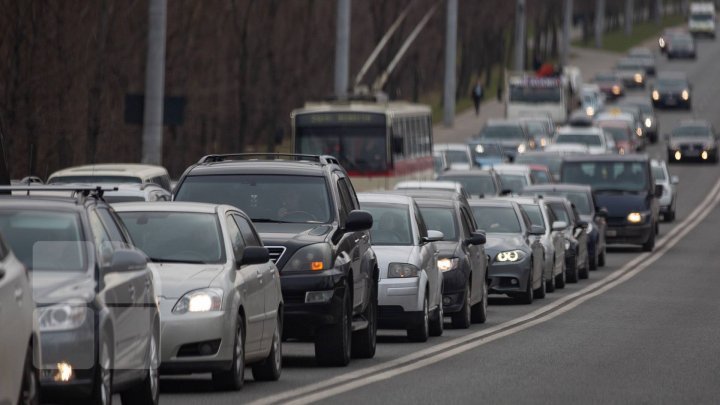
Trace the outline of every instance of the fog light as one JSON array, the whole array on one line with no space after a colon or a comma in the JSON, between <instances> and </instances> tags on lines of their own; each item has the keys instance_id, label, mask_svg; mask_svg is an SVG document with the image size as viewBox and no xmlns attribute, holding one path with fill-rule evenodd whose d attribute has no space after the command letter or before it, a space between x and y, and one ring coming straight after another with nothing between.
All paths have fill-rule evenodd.
<instances>
[{"instance_id":1,"label":"fog light","mask_svg":"<svg viewBox=\"0 0 720 405\"><path fill-rule=\"evenodd\" d=\"M453 301L451 297L449 296L444 296L443 299L443 305L448 305L452 304Z\"/></svg>"},{"instance_id":2,"label":"fog light","mask_svg":"<svg viewBox=\"0 0 720 405\"><path fill-rule=\"evenodd\" d=\"M57 369L53 377L54 381L59 382L66 382L70 381L73 377L73 370L71 365L65 362L60 362L62 363L57 363Z\"/></svg>"},{"instance_id":3,"label":"fog light","mask_svg":"<svg viewBox=\"0 0 720 405\"><path fill-rule=\"evenodd\" d=\"M312 291L306 292L305 303L325 303L330 301L334 294L334 290L330 290L326 291Z\"/></svg>"},{"instance_id":4,"label":"fog light","mask_svg":"<svg viewBox=\"0 0 720 405\"><path fill-rule=\"evenodd\" d=\"M707 160L708 156L708 155L707 151L703 151L701 154L701 158L704 160Z\"/></svg>"},{"instance_id":5,"label":"fog light","mask_svg":"<svg viewBox=\"0 0 720 405\"><path fill-rule=\"evenodd\" d=\"M518 280L514 278L513 278L511 279L510 280L510 284L514 286L518 285Z\"/></svg>"},{"instance_id":6,"label":"fog light","mask_svg":"<svg viewBox=\"0 0 720 405\"><path fill-rule=\"evenodd\" d=\"M679 161L681 158L681 153L680 151L676 151L674 155L674 158Z\"/></svg>"}]
</instances>

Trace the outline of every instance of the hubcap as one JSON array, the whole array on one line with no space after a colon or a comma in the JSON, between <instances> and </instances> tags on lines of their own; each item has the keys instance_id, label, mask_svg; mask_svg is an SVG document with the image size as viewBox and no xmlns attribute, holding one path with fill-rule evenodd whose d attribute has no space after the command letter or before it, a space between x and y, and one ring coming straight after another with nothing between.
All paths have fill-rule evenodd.
<instances>
[{"instance_id":1,"label":"hubcap","mask_svg":"<svg viewBox=\"0 0 720 405\"><path fill-rule=\"evenodd\" d=\"M153 333L150 343L150 357L151 361L149 370L150 386L151 392L153 399L157 398L159 390L159 376L158 372L159 360L159 356L157 348L157 344L155 335Z\"/></svg>"},{"instance_id":2,"label":"hubcap","mask_svg":"<svg viewBox=\"0 0 720 405\"><path fill-rule=\"evenodd\" d=\"M281 368L281 364L282 356L280 343L279 330L276 330L273 336L273 348L275 355L275 356L274 360L277 371Z\"/></svg>"},{"instance_id":3,"label":"hubcap","mask_svg":"<svg viewBox=\"0 0 720 405\"><path fill-rule=\"evenodd\" d=\"M111 361L108 348L107 343L103 343L101 351L101 360L100 364L101 368L100 370L101 378L101 398L104 404L109 404L111 400Z\"/></svg>"},{"instance_id":4,"label":"hubcap","mask_svg":"<svg viewBox=\"0 0 720 405\"><path fill-rule=\"evenodd\" d=\"M235 352L236 359L235 364L235 370L237 375L239 376L242 370L244 359L242 348L242 335L240 326L238 326L237 331L236 343Z\"/></svg>"}]
</instances>

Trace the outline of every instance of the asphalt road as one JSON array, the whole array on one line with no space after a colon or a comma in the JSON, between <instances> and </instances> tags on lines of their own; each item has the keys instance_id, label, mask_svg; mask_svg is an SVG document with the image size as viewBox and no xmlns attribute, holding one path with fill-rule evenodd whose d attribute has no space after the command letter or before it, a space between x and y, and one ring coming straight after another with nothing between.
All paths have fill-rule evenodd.
<instances>
[{"instance_id":1,"label":"asphalt road","mask_svg":"<svg viewBox=\"0 0 720 405\"><path fill-rule=\"evenodd\" d=\"M284 369L280 382L254 383L250 375L242 392L214 392L208 376L164 377L161 382L161 401L174 404L234 404L239 402L424 403L720 403L720 251L717 247L720 212L717 198L706 198L720 177L718 165L680 164L670 166L671 173L680 177L677 221L661 225L661 240L654 254L643 254L636 248L612 248L606 267L591 273L590 278L527 306L511 304L505 299L492 300L488 322L463 331L447 329L441 338L432 338L426 343L409 343L403 333L381 331L376 358L369 360L354 360L348 368L323 368L315 366L311 344L290 343L284 346ZM681 70L687 72L694 84L694 112L660 111L661 131L666 133L681 119L694 116L709 119L720 129L720 82L717 78L720 64L720 41L705 41L700 44L698 61L660 61L658 70ZM666 158L663 141L647 150L653 157Z\"/></svg>"}]
</instances>

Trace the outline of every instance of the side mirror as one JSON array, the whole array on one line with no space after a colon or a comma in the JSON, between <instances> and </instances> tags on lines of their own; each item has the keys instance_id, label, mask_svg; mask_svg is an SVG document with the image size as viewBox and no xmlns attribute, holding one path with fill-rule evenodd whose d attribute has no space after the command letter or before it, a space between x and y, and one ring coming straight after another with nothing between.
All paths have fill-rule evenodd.
<instances>
[{"instance_id":1,"label":"side mirror","mask_svg":"<svg viewBox=\"0 0 720 405\"><path fill-rule=\"evenodd\" d=\"M361 210L354 210L349 213L347 218L345 222L345 232L352 232L369 230L373 224L373 217L369 212Z\"/></svg>"},{"instance_id":2,"label":"side mirror","mask_svg":"<svg viewBox=\"0 0 720 405\"><path fill-rule=\"evenodd\" d=\"M677 176L671 176L670 179L670 183L674 185L680 184L679 183L679 177Z\"/></svg>"},{"instance_id":3,"label":"side mirror","mask_svg":"<svg viewBox=\"0 0 720 405\"><path fill-rule=\"evenodd\" d=\"M482 245L486 243L486 235L484 232L480 231L476 231L471 233L470 237L465 240L466 245Z\"/></svg>"},{"instance_id":4,"label":"side mirror","mask_svg":"<svg viewBox=\"0 0 720 405\"><path fill-rule=\"evenodd\" d=\"M130 272L144 270L147 266L148 259L146 255L139 251L132 249L119 249L114 251L111 258L109 272Z\"/></svg>"},{"instance_id":5,"label":"side mirror","mask_svg":"<svg viewBox=\"0 0 720 405\"><path fill-rule=\"evenodd\" d=\"M531 225L530 230L530 235L544 235L546 230L544 227L537 225Z\"/></svg>"},{"instance_id":6,"label":"side mirror","mask_svg":"<svg viewBox=\"0 0 720 405\"><path fill-rule=\"evenodd\" d=\"M607 219L609 212L604 206L597 211L596 216Z\"/></svg>"},{"instance_id":7,"label":"side mirror","mask_svg":"<svg viewBox=\"0 0 720 405\"><path fill-rule=\"evenodd\" d=\"M434 230L428 230L427 232L428 234L425 238L424 236L422 242L434 242L441 241L444 239L444 235L442 232Z\"/></svg>"},{"instance_id":8,"label":"side mirror","mask_svg":"<svg viewBox=\"0 0 720 405\"><path fill-rule=\"evenodd\" d=\"M662 196L663 192L663 186L661 185L655 185L654 190L654 196L658 198Z\"/></svg>"},{"instance_id":9,"label":"side mirror","mask_svg":"<svg viewBox=\"0 0 720 405\"><path fill-rule=\"evenodd\" d=\"M552 223L552 230L555 231L561 231L567 228L568 224L564 221L556 221Z\"/></svg>"},{"instance_id":10,"label":"side mirror","mask_svg":"<svg viewBox=\"0 0 720 405\"><path fill-rule=\"evenodd\" d=\"M260 246L248 246L244 248L242 258L238 262L238 267L245 265L261 264L266 263L270 260L269 252L267 248Z\"/></svg>"}]
</instances>

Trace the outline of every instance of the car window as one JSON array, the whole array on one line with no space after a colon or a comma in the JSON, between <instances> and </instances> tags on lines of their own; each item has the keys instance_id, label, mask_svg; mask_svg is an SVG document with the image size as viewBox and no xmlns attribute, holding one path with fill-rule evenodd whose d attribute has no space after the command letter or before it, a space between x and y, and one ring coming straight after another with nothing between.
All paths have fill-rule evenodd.
<instances>
[{"instance_id":1,"label":"car window","mask_svg":"<svg viewBox=\"0 0 720 405\"><path fill-rule=\"evenodd\" d=\"M115 243L125 244L127 241L122 231L118 226L114 218L107 209L102 208L98 208L96 211L100 218L109 236L111 241Z\"/></svg>"},{"instance_id":2,"label":"car window","mask_svg":"<svg viewBox=\"0 0 720 405\"><path fill-rule=\"evenodd\" d=\"M478 225L478 229L483 230L488 233L521 233L522 229L520 223L517 213L513 207L499 207L477 206L473 206L472 209L474 217Z\"/></svg>"},{"instance_id":3,"label":"car window","mask_svg":"<svg viewBox=\"0 0 720 405\"><path fill-rule=\"evenodd\" d=\"M363 203L362 208L370 213L373 217L373 225L370 231L373 245L409 246L413 244L413 236L411 226L409 206L404 204L372 203Z\"/></svg>"},{"instance_id":4,"label":"car window","mask_svg":"<svg viewBox=\"0 0 720 405\"><path fill-rule=\"evenodd\" d=\"M428 229L440 231L444 234L444 241L458 241L458 226L454 209L450 207L420 207L420 210Z\"/></svg>"},{"instance_id":5,"label":"car window","mask_svg":"<svg viewBox=\"0 0 720 405\"><path fill-rule=\"evenodd\" d=\"M642 191L646 190L648 186L649 170L647 161L600 161L594 162L583 161L579 162L565 162L562 167L561 180L565 183L570 183L583 184L592 186L595 191L609 190L628 191Z\"/></svg>"},{"instance_id":6,"label":"car window","mask_svg":"<svg viewBox=\"0 0 720 405\"><path fill-rule=\"evenodd\" d=\"M226 222L228 230L228 234L236 261L242 259L244 251L245 243L240 230L238 226L234 220L230 217L228 217Z\"/></svg>"},{"instance_id":7,"label":"car window","mask_svg":"<svg viewBox=\"0 0 720 405\"><path fill-rule=\"evenodd\" d=\"M654 178L657 180L662 181L666 180L665 173L663 167L659 166L652 166L652 170Z\"/></svg>"},{"instance_id":8,"label":"car window","mask_svg":"<svg viewBox=\"0 0 720 405\"><path fill-rule=\"evenodd\" d=\"M521 207L524 211L528 217L531 225L536 225L545 228L547 227L544 220L541 210L540 206L536 204L521 204Z\"/></svg>"},{"instance_id":9,"label":"car window","mask_svg":"<svg viewBox=\"0 0 720 405\"><path fill-rule=\"evenodd\" d=\"M561 203L551 203L548 204L552 211L555 216L560 221L566 222L568 224L572 224L573 221L571 221L565 206Z\"/></svg>"},{"instance_id":10,"label":"car window","mask_svg":"<svg viewBox=\"0 0 720 405\"><path fill-rule=\"evenodd\" d=\"M337 182L339 192L342 204L341 210L341 214L345 217L354 209L351 195L347 186L346 179L344 178L339 178Z\"/></svg>"},{"instance_id":11,"label":"car window","mask_svg":"<svg viewBox=\"0 0 720 405\"><path fill-rule=\"evenodd\" d=\"M90 225L92 231L98 263L103 267L109 266L111 263L112 254L114 250L111 239L100 218L95 211L90 211L88 214Z\"/></svg>"},{"instance_id":12,"label":"car window","mask_svg":"<svg viewBox=\"0 0 720 405\"><path fill-rule=\"evenodd\" d=\"M260 239L250 223L243 217L234 213L232 216L239 228L241 232L243 238L247 245L248 246L262 246Z\"/></svg>"},{"instance_id":13,"label":"car window","mask_svg":"<svg viewBox=\"0 0 720 405\"><path fill-rule=\"evenodd\" d=\"M414 207L414 211L415 219L418 229L420 238L423 238L428 236L427 229L426 225L422 216L420 213L420 210L417 204L413 203Z\"/></svg>"},{"instance_id":14,"label":"car window","mask_svg":"<svg viewBox=\"0 0 720 405\"><path fill-rule=\"evenodd\" d=\"M526 176L522 175L508 174L499 174L499 175L503 190L510 190L514 194L520 194L524 187L528 185Z\"/></svg>"},{"instance_id":15,"label":"car window","mask_svg":"<svg viewBox=\"0 0 720 405\"><path fill-rule=\"evenodd\" d=\"M551 180L547 173L547 172L540 170L533 170L532 172L535 182L535 184L546 184L551 183Z\"/></svg>"}]
</instances>

